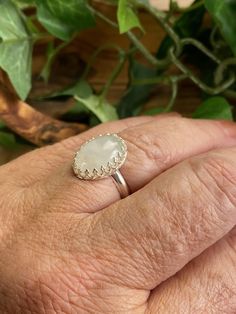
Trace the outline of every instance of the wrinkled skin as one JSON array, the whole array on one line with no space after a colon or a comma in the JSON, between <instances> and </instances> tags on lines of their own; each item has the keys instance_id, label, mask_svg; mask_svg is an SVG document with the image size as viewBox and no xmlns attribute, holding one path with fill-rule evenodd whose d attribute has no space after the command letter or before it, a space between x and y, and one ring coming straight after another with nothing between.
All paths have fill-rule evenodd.
<instances>
[{"instance_id":1,"label":"wrinkled skin","mask_svg":"<svg viewBox=\"0 0 236 314\"><path fill-rule=\"evenodd\" d=\"M176 115L166 115L158 117L141 117L101 125L87 132L58 144L31 152L0 168L0 313L146 313L236 313L236 128L235 124L227 122L187 120ZM73 174L71 168L74 153L84 141L93 136L109 132L118 132L128 145L128 159L122 168L122 172L130 187L132 194L121 201L116 187L110 178L92 182L79 180Z\"/></svg>"}]
</instances>

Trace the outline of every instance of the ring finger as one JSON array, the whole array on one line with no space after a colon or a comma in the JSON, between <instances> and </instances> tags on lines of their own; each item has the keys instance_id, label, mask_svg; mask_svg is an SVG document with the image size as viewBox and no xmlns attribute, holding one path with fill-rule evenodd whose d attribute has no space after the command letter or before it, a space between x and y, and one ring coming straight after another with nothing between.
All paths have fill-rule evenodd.
<instances>
[{"instance_id":1,"label":"ring finger","mask_svg":"<svg viewBox=\"0 0 236 314\"><path fill-rule=\"evenodd\" d=\"M203 153L215 148L235 145L236 141L236 124L224 122L192 120L179 117L168 117L158 120L153 120L146 123L128 128L118 133L126 142L128 149L128 157L121 171L132 193L141 188L162 172L179 162L187 158L198 154ZM111 178L104 179L97 181L87 181L79 180L70 173L71 162L70 160L64 169L69 175L68 181L65 181L64 191L66 187L69 195L65 199L74 199L76 209L82 212L94 212L99 210L120 199L119 193Z\"/></svg>"},{"instance_id":2,"label":"ring finger","mask_svg":"<svg viewBox=\"0 0 236 314\"><path fill-rule=\"evenodd\" d=\"M235 145L236 141L236 127L234 123L199 120L193 120L172 116L159 119L153 119L145 123L129 127L118 133L126 142L128 149L128 157L121 171L130 188L131 193L136 191L141 188L162 172L179 162L189 157L220 147L225 147ZM57 195L50 202L50 208L56 208L59 210L68 210L68 201L70 204L70 210L80 212L95 212L102 209L120 199L118 190L110 177L102 180L92 181L79 180L72 174L71 167L75 146L78 149L81 144L81 137L73 139L73 149L67 152L68 160L65 160L63 165L59 166L55 169L55 173L50 179L46 178L44 186L50 185L50 192L54 185L53 193ZM96 132L92 136L96 136ZM87 136L84 140L88 140Z\"/></svg>"}]
</instances>

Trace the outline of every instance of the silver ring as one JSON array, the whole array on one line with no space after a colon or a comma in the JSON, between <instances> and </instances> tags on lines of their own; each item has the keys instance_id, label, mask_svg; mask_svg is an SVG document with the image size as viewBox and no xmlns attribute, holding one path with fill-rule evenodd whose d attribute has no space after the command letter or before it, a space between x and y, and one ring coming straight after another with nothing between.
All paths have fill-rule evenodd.
<instances>
[{"instance_id":1,"label":"silver ring","mask_svg":"<svg viewBox=\"0 0 236 314\"><path fill-rule=\"evenodd\" d=\"M92 138L81 145L78 151L76 152L73 164L73 169L75 174L79 179L86 180L97 180L105 178L111 176L120 194L121 198L126 198L129 194L129 188L124 178L119 170L125 162L127 155L127 147L125 141L121 137L116 134L107 133L107 134L102 135Z\"/></svg>"}]
</instances>

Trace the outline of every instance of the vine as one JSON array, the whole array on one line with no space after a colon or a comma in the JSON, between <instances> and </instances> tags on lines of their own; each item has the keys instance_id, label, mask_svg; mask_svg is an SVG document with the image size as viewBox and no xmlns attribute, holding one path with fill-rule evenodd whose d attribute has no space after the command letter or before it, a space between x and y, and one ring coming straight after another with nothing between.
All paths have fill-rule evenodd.
<instances>
[{"instance_id":1,"label":"vine","mask_svg":"<svg viewBox=\"0 0 236 314\"><path fill-rule=\"evenodd\" d=\"M98 5L94 6L93 2L68 0L67 5L61 0L55 0L53 4L46 0L11 1L7 0L0 4L1 13L0 22L0 36L2 40L0 44L0 66L7 74L18 95L21 99L26 99L29 94L32 77L31 72L32 50L35 42L45 40L49 41L47 57L47 61L40 74L47 83L49 79L53 63L62 50L73 42L77 35L85 29L91 27L96 27L96 19L102 21L117 31L123 32L130 42L130 48L125 50L115 43L110 42L96 49L91 55L83 73L74 87L69 88L65 86L63 90L57 92L55 96L66 95L73 97L77 103L86 107L88 111L102 121L138 114L141 110L153 87L157 85L167 85L171 88L170 98L166 106L162 111L167 112L174 108L180 87L180 81L189 80L199 88L211 107L210 111L214 111L214 117L232 119L231 105L236 97L236 78L235 74L236 58L236 41L235 37L236 25L236 11L229 1L222 4L221 0L198 0L186 9L180 8L176 1L170 1L169 11L164 12L145 1L139 0L116 0L108 5L117 9L117 19L112 19L100 10ZM100 91L95 93L86 81L91 69L99 54L108 48L117 50L117 63L110 76ZM160 25L166 36L154 56L142 42L142 38L144 30L139 19L139 11L144 11ZM122 99L118 100L116 108L107 101L108 92L128 62L130 66L130 73L138 71L136 76L130 75L130 81ZM143 65L137 61L137 52L143 56ZM201 67L201 59L209 67L207 75L204 66ZM173 74L170 70L174 66L177 70L178 74ZM42 95L42 98L49 98L53 99L54 95ZM82 89L86 87L88 94L84 97ZM0 124L0 139L2 130L7 126ZM206 112L202 117L209 117L209 107ZM139 33L133 31L133 28L140 28ZM16 60L15 64L9 63L9 59ZM208 24L203 23L206 16L208 17ZM219 96L212 99L212 103L208 100L213 96ZM132 96L142 92L140 97Z\"/></svg>"}]
</instances>

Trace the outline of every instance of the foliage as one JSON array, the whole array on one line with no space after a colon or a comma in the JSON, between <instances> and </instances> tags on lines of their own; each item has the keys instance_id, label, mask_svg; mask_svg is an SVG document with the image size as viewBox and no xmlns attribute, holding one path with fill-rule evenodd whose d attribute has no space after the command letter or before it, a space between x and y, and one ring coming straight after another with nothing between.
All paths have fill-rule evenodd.
<instances>
[{"instance_id":1,"label":"foliage","mask_svg":"<svg viewBox=\"0 0 236 314\"><path fill-rule=\"evenodd\" d=\"M120 0L118 3L118 9L117 14L119 26L119 30L121 34L126 32L135 27L138 27L142 29L142 27L139 20L132 7L132 3L130 1L126 0Z\"/></svg>"},{"instance_id":2,"label":"foliage","mask_svg":"<svg viewBox=\"0 0 236 314\"><path fill-rule=\"evenodd\" d=\"M208 10L214 19L222 34L226 41L229 45L231 47L232 51L236 57L236 36L235 38L236 28L235 16L236 8L236 2L233 0L228 0L224 1L218 0L205 0L205 5Z\"/></svg>"},{"instance_id":3,"label":"foliage","mask_svg":"<svg viewBox=\"0 0 236 314\"><path fill-rule=\"evenodd\" d=\"M37 9L37 15L38 19L42 24L48 31L48 32L62 40L69 41L73 34L89 27L94 26L95 22L92 14L86 5L86 0L65 0L67 1L59 0L35 0L36 5Z\"/></svg>"},{"instance_id":4,"label":"foliage","mask_svg":"<svg viewBox=\"0 0 236 314\"><path fill-rule=\"evenodd\" d=\"M207 118L211 119L232 120L233 120L232 114L231 107L225 98L219 96L211 97L204 101L197 109L193 114L193 117L199 119L207 117Z\"/></svg>"},{"instance_id":5,"label":"foliage","mask_svg":"<svg viewBox=\"0 0 236 314\"><path fill-rule=\"evenodd\" d=\"M171 89L170 99L166 107L159 107L146 111L145 114L154 114L171 111L174 107L180 84L183 80L190 80L202 91L203 101L193 114L193 118L233 119L232 113L233 103L236 96L235 72L236 58L236 0L197 0L187 10L180 9L175 1L171 1L169 12L160 12L145 0L110 0L108 4L117 8L117 20L112 20L100 10L98 5L94 6L86 0L0 0L0 66L7 74L19 97L24 100L29 94L32 83L32 53L34 44L43 39L50 38L47 55L48 59L41 74L45 81L49 80L53 62L62 49L68 45L81 32L89 28L96 27L96 21L101 20L125 36L130 40L130 47L126 51L112 43L108 43L116 49L118 54L117 64L108 81L101 91L94 91L86 80L92 64L104 47L98 47L93 55L83 74L73 86L69 88L65 86L63 91L59 91L49 97L62 96L74 97L75 103L73 114L89 113L93 122L95 117L102 122L139 114L157 86L166 85ZM152 55L140 40L145 31L145 25L141 24L139 17L140 10L145 10L161 25L166 35L155 55ZM114 81L122 70L126 63L129 63L129 83L123 97L114 104L110 104L107 100L107 94ZM8 144L15 140L0 127L0 145L3 141ZM206 15L211 16L210 27L204 25L203 20ZM143 63L138 60L138 53L143 55ZM174 65L177 70L174 75L170 70ZM206 64L209 68L210 75L206 76ZM192 66L197 67L194 71Z\"/></svg>"},{"instance_id":6,"label":"foliage","mask_svg":"<svg viewBox=\"0 0 236 314\"><path fill-rule=\"evenodd\" d=\"M27 28L26 24L17 7L9 1L0 0L0 10L1 14L0 21L0 36L1 40L0 45L0 67L7 72L11 81L19 95L23 99L25 99L30 90L31 86L31 65L32 53L33 39L32 35Z\"/></svg>"}]
</instances>

